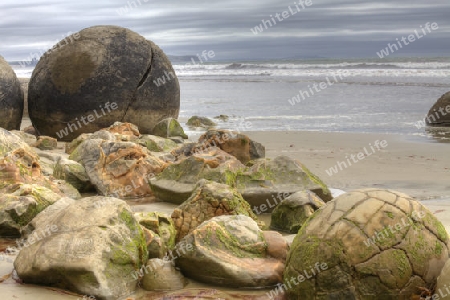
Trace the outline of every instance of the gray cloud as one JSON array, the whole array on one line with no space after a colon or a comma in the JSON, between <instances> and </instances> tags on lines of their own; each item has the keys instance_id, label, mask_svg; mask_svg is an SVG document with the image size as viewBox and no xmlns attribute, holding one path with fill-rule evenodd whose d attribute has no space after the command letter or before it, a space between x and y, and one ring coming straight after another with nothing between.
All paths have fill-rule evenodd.
<instances>
[{"instance_id":1,"label":"gray cloud","mask_svg":"<svg viewBox=\"0 0 450 300\"><path fill-rule=\"evenodd\" d=\"M96 0L61 1L55 0L23 0L19 2L11 0L3 0L0 5L2 16L0 20L0 54L8 60L24 60L31 54L49 48L64 36L90 26L107 24L127 27L154 41L169 54L182 55L195 54L205 50L214 50L218 59L250 59L321 56L326 57L376 57L376 52L390 43L394 43L395 39L412 33L428 22L437 22L440 28L424 38L402 49L395 55L410 56L419 56L432 55L447 56L450 45L450 27L447 22L450 3L446 0L434 0L432 5L424 1L404 0L369 1L359 0L312 0L313 5L284 20L256 35L250 30L276 14L295 7L294 1L242 0L217 1L187 0L177 3L160 0Z\"/></svg>"}]
</instances>

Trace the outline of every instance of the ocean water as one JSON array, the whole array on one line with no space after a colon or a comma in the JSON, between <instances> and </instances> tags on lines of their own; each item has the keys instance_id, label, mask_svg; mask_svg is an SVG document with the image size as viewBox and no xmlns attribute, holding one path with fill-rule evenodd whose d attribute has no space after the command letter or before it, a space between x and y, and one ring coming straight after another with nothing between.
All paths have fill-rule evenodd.
<instances>
[{"instance_id":1,"label":"ocean water","mask_svg":"<svg viewBox=\"0 0 450 300\"><path fill-rule=\"evenodd\" d=\"M401 58L403 59L343 60L294 60L201 64L197 61L197 65L175 64L174 68L180 82L181 90L181 101L180 120L185 121L191 116L198 115L212 118L221 114L230 116L229 122L218 121L219 127L238 130L251 130L274 131L299 130L306 131L393 133L426 139L431 135L419 123L439 97L450 90L450 58ZM16 72L19 77L31 77L32 68L23 68L17 67ZM439 130L434 136L442 135Z\"/></svg>"}]
</instances>

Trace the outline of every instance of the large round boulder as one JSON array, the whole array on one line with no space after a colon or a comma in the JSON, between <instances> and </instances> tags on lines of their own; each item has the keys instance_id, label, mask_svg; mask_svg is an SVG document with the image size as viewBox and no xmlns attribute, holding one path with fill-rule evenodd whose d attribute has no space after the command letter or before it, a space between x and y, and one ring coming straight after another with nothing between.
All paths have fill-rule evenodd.
<instances>
[{"instance_id":1,"label":"large round boulder","mask_svg":"<svg viewBox=\"0 0 450 300\"><path fill-rule=\"evenodd\" d=\"M95 26L83 30L65 39L43 55L33 73L29 85L29 95L28 102L30 119L39 134L54 137L64 141L70 141L83 133L91 133L111 125L116 121L131 122L139 127L142 133L149 134L158 122L166 118L178 118L180 103L180 90L177 78L169 60L160 48L140 35L125 28L114 26Z\"/></svg>"},{"instance_id":2,"label":"large round boulder","mask_svg":"<svg viewBox=\"0 0 450 300\"><path fill-rule=\"evenodd\" d=\"M447 92L439 98L429 111L425 120L427 125L429 126L442 127L446 127L450 126L450 92Z\"/></svg>"},{"instance_id":3,"label":"large round boulder","mask_svg":"<svg viewBox=\"0 0 450 300\"><path fill-rule=\"evenodd\" d=\"M412 299L412 295L420 295L420 288L435 286L437 278L449 256L447 232L443 226L427 208L417 201L402 193L387 190L363 189L341 195L314 213L300 229L291 246L284 275L284 285L279 287L286 293L288 299Z\"/></svg>"},{"instance_id":4,"label":"large round boulder","mask_svg":"<svg viewBox=\"0 0 450 300\"><path fill-rule=\"evenodd\" d=\"M9 130L19 130L22 118L24 106L24 100L20 82L17 78L15 73L9 64L0 55L0 127Z\"/></svg>"}]
</instances>

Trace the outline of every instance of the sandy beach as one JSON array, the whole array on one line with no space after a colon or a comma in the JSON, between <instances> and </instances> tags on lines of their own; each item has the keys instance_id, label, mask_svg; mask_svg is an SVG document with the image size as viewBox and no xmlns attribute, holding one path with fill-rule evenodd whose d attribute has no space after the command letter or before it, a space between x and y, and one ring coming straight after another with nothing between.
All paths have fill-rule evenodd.
<instances>
[{"instance_id":1,"label":"sandy beach","mask_svg":"<svg viewBox=\"0 0 450 300\"><path fill-rule=\"evenodd\" d=\"M397 190L403 192L420 200L441 220L448 231L450 230L450 216L446 216L450 203L450 160L448 156L448 143L439 143L433 140L415 139L410 136L387 134L343 133L287 131L252 131L245 133L252 139L266 146L266 156L270 158L283 155L299 160L324 181L329 187L346 191L362 188L381 188ZM10 278L0 284L0 294L9 299L82 299L82 296L51 288L19 284ZM135 202L131 204L134 211L158 211L170 214L177 205L166 203L149 203ZM241 295L251 295L251 299L267 299L265 293L269 290L245 291L234 291L223 288L218 289ZM134 295L125 299L161 299L158 293L146 292L141 289ZM12 262L0 261L0 277L9 274L12 270ZM208 286L191 281L186 289L205 288L218 288ZM270 214L263 214L258 217L269 225ZM25 117L22 124L22 129L31 125L30 119ZM190 141L196 141L201 133L190 135ZM295 235L286 236L287 240L292 240Z\"/></svg>"},{"instance_id":2,"label":"sandy beach","mask_svg":"<svg viewBox=\"0 0 450 300\"><path fill-rule=\"evenodd\" d=\"M285 155L298 160L304 164L330 187L348 191L353 189L374 187L397 190L408 194L418 199L436 215L443 223L446 228L450 233L450 217L447 212L450 207L450 160L448 156L448 144L431 142L427 143L408 139L403 136L395 135L340 133L311 132L245 132L253 139L266 146L266 157L273 158L279 155ZM83 299L71 293L51 288L17 284L14 280L9 279L0 285L0 293L16 299ZM345 161L346 156L364 151L365 146L370 155L333 175L329 176L326 171L341 161ZM134 211L149 211L153 210L171 214L176 205L165 203L135 203L130 203ZM245 291L235 291L223 288L218 288L219 290L251 296L251 299L267 299L265 293L269 290ZM137 293L125 299L160 299L161 294L149 292L140 289ZM12 272L12 262L0 261L0 277ZM377 140L387 142L387 146L379 151L371 152L370 144L374 145ZM191 281L185 289L206 288L215 288ZM258 217L269 225L270 221L270 214L263 214ZM29 119L25 119L23 126L29 126ZM189 140L196 140L199 135L192 135ZM292 240L295 235L286 236L287 240Z\"/></svg>"}]
</instances>

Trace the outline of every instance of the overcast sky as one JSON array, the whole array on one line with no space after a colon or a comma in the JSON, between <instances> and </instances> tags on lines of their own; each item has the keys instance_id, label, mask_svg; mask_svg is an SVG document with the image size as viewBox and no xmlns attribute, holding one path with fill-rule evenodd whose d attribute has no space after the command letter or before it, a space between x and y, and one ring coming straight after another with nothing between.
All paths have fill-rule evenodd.
<instances>
[{"instance_id":1,"label":"overcast sky","mask_svg":"<svg viewBox=\"0 0 450 300\"><path fill-rule=\"evenodd\" d=\"M32 53L48 49L66 35L94 25L119 25L135 31L158 44L169 55L194 55L205 50L214 50L217 59L265 59L299 57L368 57L377 58L376 52L399 39L413 33L428 22L438 24L438 29L394 53L398 56L450 56L450 0L380 0L376 1L354 0L312 0L312 5L293 15L289 11L288 6L296 13L295 1L273 0L185 0L181 1L165 0L130 0L70 0L0 0L0 54L8 60L24 60ZM288 11L284 20L271 27L256 35L250 29L284 11Z\"/></svg>"}]
</instances>

